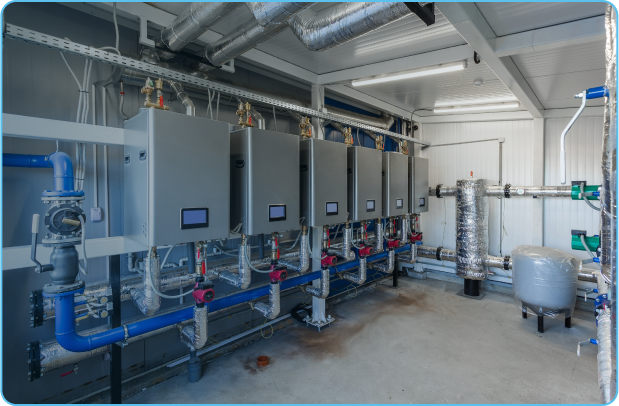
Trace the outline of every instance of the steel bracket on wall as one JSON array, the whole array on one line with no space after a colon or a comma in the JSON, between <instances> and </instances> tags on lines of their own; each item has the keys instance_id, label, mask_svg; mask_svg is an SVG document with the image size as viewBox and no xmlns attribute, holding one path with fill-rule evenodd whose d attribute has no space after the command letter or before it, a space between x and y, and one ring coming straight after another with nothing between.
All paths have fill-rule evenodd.
<instances>
[{"instance_id":1,"label":"steel bracket on wall","mask_svg":"<svg viewBox=\"0 0 619 406\"><path fill-rule=\"evenodd\" d=\"M404 4L408 7L410 11L417 15L427 26L429 26L435 23L434 3L428 3L423 6L416 2L405 2Z\"/></svg>"}]
</instances>

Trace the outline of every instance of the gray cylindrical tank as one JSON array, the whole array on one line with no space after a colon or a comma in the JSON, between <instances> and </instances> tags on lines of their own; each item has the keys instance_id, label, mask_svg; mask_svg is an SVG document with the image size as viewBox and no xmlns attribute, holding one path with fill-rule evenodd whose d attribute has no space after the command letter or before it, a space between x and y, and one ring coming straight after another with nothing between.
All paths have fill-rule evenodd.
<instances>
[{"instance_id":1,"label":"gray cylindrical tank","mask_svg":"<svg viewBox=\"0 0 619 406\"><path fill-rule=\"evenodd\" d=\"M487 268L485 264L488 254L488 199L486 195L487 180L483 179L471 179L457 180L456 187L456 273L463 278L477 280L485 280L487 275Z\"/></svg>"},{"instance_id":2,"label":"gray cylindrical tank","mask_svg":"<svg viewBox=\"0 0 619 406\"><path fill-rule=\"evenodd\" d=\"M560 250L546 247L532 246L517 246L512 250L513 272L513 290L517 299L530 307L538 314L553 314L560 310L574 309L576 297L576 289L580 260L573 256Z\"/></svg>"}]
</instances>

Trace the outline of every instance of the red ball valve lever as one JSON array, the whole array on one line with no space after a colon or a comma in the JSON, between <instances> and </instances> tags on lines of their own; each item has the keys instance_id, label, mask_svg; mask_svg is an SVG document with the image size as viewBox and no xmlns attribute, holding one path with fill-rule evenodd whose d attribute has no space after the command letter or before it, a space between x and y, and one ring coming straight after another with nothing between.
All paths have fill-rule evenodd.
<instances>
[{"instance_id":1,"label":"red ball valve lever","mask_svg":"<svg viewBox=\"0 0 619 406\"><path fill-rule=\"evenodd\" d=\"M337 261L337 260L336 256L327 256L321 259L321 266L323 267L327 267L336 265Z\"/></svg>"}]
</instances>

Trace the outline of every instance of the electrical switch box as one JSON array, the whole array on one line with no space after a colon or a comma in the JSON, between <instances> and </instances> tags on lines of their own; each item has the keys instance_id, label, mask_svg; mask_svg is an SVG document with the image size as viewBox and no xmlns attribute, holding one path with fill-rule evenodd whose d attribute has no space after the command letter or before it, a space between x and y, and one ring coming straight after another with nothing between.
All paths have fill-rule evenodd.
<instances>
[{"instance_id":1,"label":"electrical switch box","mask_svg":"<svg viewBox=\"0 0 619 406\"><path fill-rule=\"evenodd\" d=\"M428 211L429 198L429 163L428 159L419 157L408 157L408 176L409 183L408 187L409 193L409 212L417 214L423 213Z\"/></svg>"},{"instance_id":2,"label":"electrical switch box","mask_svg":"<svg viewBox=\"0 0 619 406\"><path fill-rule=\"evenodd\" d=\"M230 196L231 200L230 221L232 229L242 223L241 233L248 235L257 235L267 233L300 229L300 191L299 136L253 128L246 128L230 133Z\"/></svg>"},{"instance_id":3,"label":"electrical switch box","mask_svg":"<svg viewBox=\"0 0 619 406\"><path fill-rule=\"evenodd\" d=\"M300 175L301 217L306 217L302 225L314 227L344 223L347 216L347 177L346 173L347 167L347 146L342 143L311 138L300 142Z\"/></svg>"},{"instance_id":4,"label":"electrical switch box","mask_svg":"<svg viewBox=\"0 0 619 406\"><path fill-rule=\"evenodd\" d=\"M230 137L227 123L152 108L141 109L139 114L125 123L124 171L124 224L125 236L149 247L225 238L229 237L229 195Z\"/></svg>"},{"instance_id":5,"label":"electrical switch box","mask_svg":"<svg viewBox=\"0 0 619 406\"><path fill-rule=\"evenodd\" d=\"M409 210L408 195L408 156L398 152L382 152L382 217L386 218L408 214Z\"/></svg>"},{"instance_id":6,"label":"electrical switch box","mask_svg":"<svg viewBox=\"0 0 619 406\"><path fill-rule=\"evenodd\" d=\"M376 219L381 217L382 213L382 181L381 177L382 167L382 151L359 146L347 148L347 166L348 205L349 221L358 221Z\"/></svg>"}]
</instances>

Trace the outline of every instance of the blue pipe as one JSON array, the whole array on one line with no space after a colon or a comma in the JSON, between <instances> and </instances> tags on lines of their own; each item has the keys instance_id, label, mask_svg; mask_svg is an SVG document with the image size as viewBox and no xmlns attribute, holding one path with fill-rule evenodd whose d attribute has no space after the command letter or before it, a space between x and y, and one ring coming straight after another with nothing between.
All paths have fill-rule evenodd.
<instances>
[{"instance_id":1,"label":"blue pipe","mask_svg":"<svg viewBox=\"0 0 619 406\"><path fill-rule=\"evenodd\" d=\"M42 155L17 154L3 153L3 166L10 167L50 168L54 169L54 193L74 191L74 186L73 167L71 159L69 155L63 152L55 152L48 156Z\"/></svg>"},{"instance_id":2,"label":"blue pipe","mask_svg":"<svg viewBox=\"0 0 619 406\"><path fill-rule=\"evenodd\" d=\"M56 313L55 330L56 339L61 346L67 350L74 352L85 352L121 341L129 337L133 337L193 318L193 308L190 307L166 314L139 321L126 326L128 334L125 338L125 330L121 327L88 336L80 336L75 330L74 301L75 290L58 296L54 296ZM209 305L209 311L213 312L252 300L269 294L269 285L248 291L244 291L218 299L213 300ZM282 290L292 288L320 278L320 270L283 281L280 286ZM331 274L348 270L358 267L358 260L347 262L341 265L329 268ZM368 256L368 261L372 262L387 258L388 252ZM396 253L403 252L409 249L409 244L396 249Z\"/></svg>"},{"instance_id":3,"label":"blue pipe","mask_svg":"<svg viewBox=\"0 0 619 406\"><path fill-rule=\"evenodd\" d=\"M602 87L598 87L587 89L586 99L592 99L604 97L608 97L609 93L608 92L608 88L604 86L600 86Z\"/></svg>"}]
</instances>

